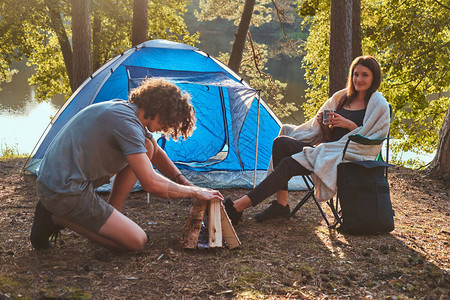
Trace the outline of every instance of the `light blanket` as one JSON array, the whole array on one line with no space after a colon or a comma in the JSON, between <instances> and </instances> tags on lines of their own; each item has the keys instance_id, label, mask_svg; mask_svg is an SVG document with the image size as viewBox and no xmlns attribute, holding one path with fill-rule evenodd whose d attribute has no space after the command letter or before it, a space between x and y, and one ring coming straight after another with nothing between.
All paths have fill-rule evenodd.
<instances>
[{"instance_id":1,"label":"light blanket","mask_svg":"<svg viewBox=\"0 0 450 300\"><path fill-rule=\"evenodd\" d=\"M347 134L339 140L334 142L322 143L324 136L319 124L317 122L315 117L304 123L298 126L287 124L282 126L279 135L286 135L311 145L317 145L314 147L305 147L302 152L297 153L291 156L303 166L312 172L311 176L314 182L315 188L315 195L318 201L324 201L328 200L335 195L337 188L337 167L339 163L343 162L342 155L344 147L349 135L359 134L371 139L381 139L387 137L390 124L390 115L389 104L380 92L374 92L369 100L363 121L363 125L355 129ZM344 161L352 161L371 160L375 159L381 149L382 145L362 145L354 142L350 142L345 155ZM337 110L340 99L345 95L346 91L345 89L335 93L332 97L327 100L319 110L319 113L325 109ZM268 174L273 170L272 163L269 165Z\"/></svg>"}]
</instances>

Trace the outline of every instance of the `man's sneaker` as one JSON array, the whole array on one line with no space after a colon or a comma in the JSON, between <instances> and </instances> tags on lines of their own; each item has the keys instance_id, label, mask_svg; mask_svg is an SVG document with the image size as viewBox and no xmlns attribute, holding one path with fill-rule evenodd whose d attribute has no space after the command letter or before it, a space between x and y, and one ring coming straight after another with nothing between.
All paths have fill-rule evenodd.
<instances>
[{"instance_id":1,"label":"man's sneaker","mask_svg":"<svg viewBox=\"0 0 450 300\"><path fill-rule=\"evenodd\" d=\"M242 212L237 212L234 206L234 204L232 200L228 197L223 204L224 204L226 212L232 223L232 225L237 225L241 220L242 216Z\"/></svg>"},{"instance_id":2,"label":"man's sneaker","mask_svg":"<svg viewBox=\"0 0 450 300\"><path fill-rule=\"evenodd\" d=\"M34 248L38 250L50 248L50 244L49 239L51 236L55 238L55 243L60 231L61 227L54 224L51 213L42 205L40 201L39 201L36 207L34 219L31 231L30 240Z\"/></svg>"},{"instance_id":3,"label":"man's sneaker","mask_svg":"<svg viewBox=\"0 0 450 300\"><path fill-rule=\"evenodd\" d=\"M269 207L260 213L256 214L254 218L255 218L256 221L261 222L275 218L280 217L284 217L282 218L289 219L290 217L290 210L289 205L283 206L280 204L275 200L274 200Z\"/></svg>"}]
</instances>

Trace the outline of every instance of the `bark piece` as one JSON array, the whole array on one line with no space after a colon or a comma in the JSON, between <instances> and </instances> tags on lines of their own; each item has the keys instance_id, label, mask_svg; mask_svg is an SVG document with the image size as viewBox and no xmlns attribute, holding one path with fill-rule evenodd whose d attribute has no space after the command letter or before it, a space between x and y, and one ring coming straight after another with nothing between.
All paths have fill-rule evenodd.
<instances>
[{"instance_id":1,"label":"bark piece","mask_svg":"<svg viewBox=\"0 0 450 300\"><path fill-rule=\"evenodd\" d=\"M182 247L188 249L195 249L197 246L198 239L206 208L206 201L200 201L195 199L191 207L189 212L189 216L186 221L183 233L181 240Z\"/></svg>"}]
</instances>

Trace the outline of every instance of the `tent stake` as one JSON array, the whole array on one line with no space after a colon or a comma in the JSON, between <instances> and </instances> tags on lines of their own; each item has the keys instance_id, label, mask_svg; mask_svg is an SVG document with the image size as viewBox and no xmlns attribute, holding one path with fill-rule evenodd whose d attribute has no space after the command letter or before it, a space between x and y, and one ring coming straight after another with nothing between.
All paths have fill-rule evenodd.
<instances>
[{"instance_id":1,"label":"tent stake","mask_svg":"<svg viewBox=\"0 0 450 300\"><path fill-rule=\"evenodd\" d=\"M256 179L257 165L258 147L259 130L260 112L260 90L258 90L257 93L258 106L257 121L256 141L255 158L255 164L254 175L254 179L253 188L255 188L256 184Z\"/></svg>"}]
</instances>

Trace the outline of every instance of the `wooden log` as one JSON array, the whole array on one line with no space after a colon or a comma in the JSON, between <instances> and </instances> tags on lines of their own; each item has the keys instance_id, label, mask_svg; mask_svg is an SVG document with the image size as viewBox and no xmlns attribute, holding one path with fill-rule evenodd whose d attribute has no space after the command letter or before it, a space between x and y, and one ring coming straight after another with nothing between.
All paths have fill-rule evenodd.
<instances>
[{"instance_id":1,"label":"wooden log","mask_svg":"<svg viewBox=\"0 0 450 300\"><path fill-rule=\"evenodd\" d=\"M219 247L223 246L222 236L221 213L221 200L211 200L209 204L208 228L209 236L209 248Z\"/></svg>"},{"instance_id":2,"label":"wooden log","mask_svg":"<svg viewBox=\"0 0 450 300\"><path fill-rule=\"evenodd\" d=\"M223 240L225 241L225 245L230 249L232 249L237 247L241 245L241 243L227 214L223 205L223 204L220 205L221 217L221 223Z\"/></svg>"},{"instance_id":3,"label":"wooden log","mask_svg":"<svg viewBox=\"0 0 450 300\"><path fill-rule=\"evenodd\" d=\"M208 202L195 199L194 200L189 212L189 216L186 221L181 240L182 247L188 249L195 249L197 246L198 239L206 208Z\"/></svg>"}]
</instances>

